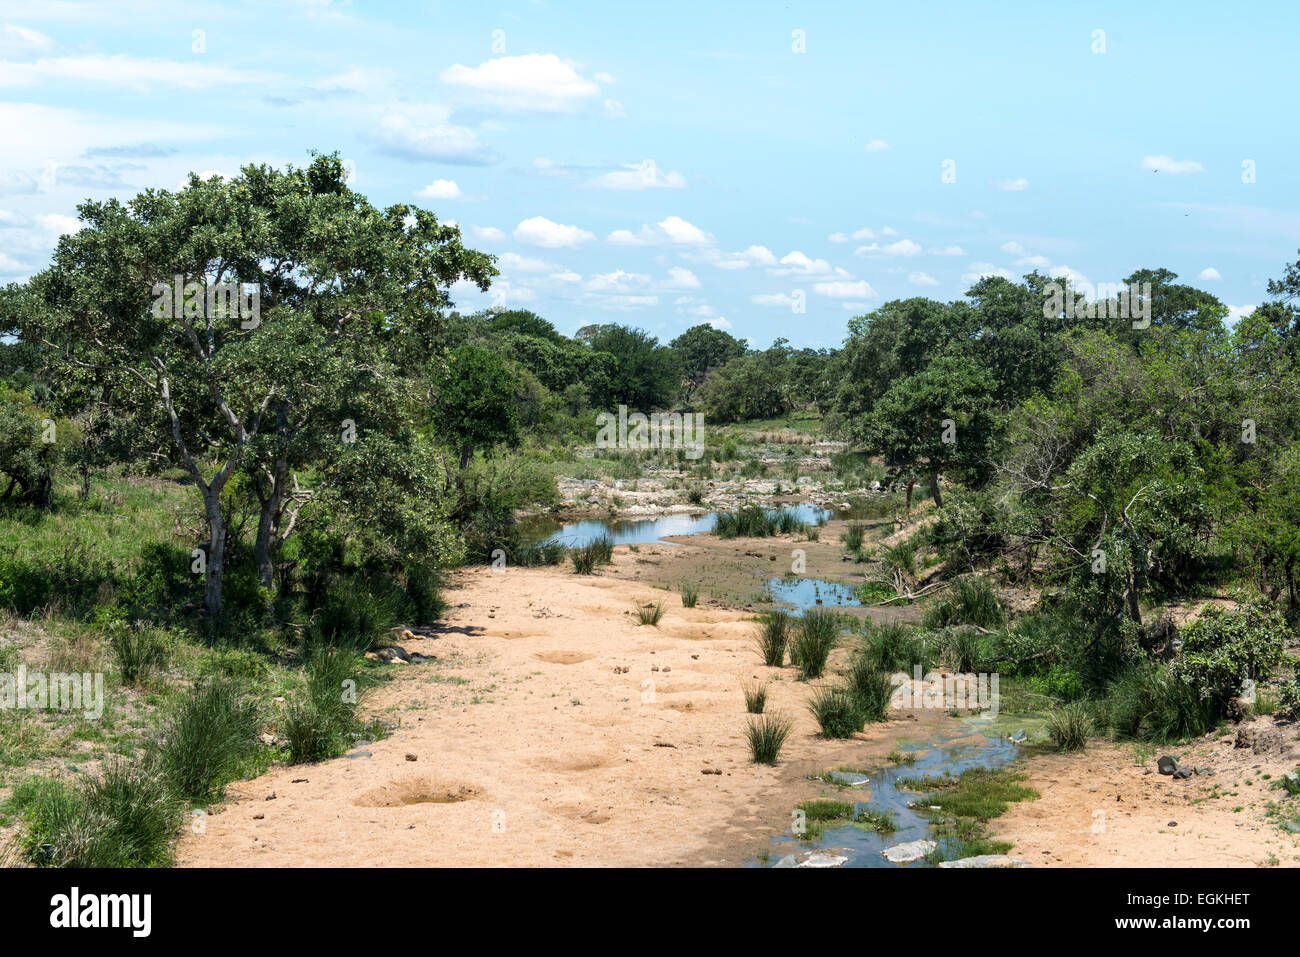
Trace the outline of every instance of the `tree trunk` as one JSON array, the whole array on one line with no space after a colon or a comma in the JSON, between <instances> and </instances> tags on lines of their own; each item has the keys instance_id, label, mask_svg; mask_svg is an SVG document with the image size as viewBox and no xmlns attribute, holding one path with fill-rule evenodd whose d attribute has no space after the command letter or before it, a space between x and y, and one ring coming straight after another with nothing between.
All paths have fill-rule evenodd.
<instances>
[{"instance_id":1,"label":"tree trunk","mask_svg":"<svg viewBox=\"0 0 1300 957\"><path fill-rule=\"evenodd\" d=\"M81 497L82 501L88 501L91 487L91 475L89 466L83 465L81 469L82 476Z\"/></svg>"},{"instance_id":2,"label":"tree trunk","mask_svg":"<svg viewBox=\"0 0 1300 957\"><path fill-rule=\"evenodd\" d=\"M910 511L912 502L915 477L909 477L907 481L906 492L905 517L910 521Z\"/></svg>"},{"instance_id":3,"label":"tree trunk","mask_svg":"<svg viewBox=\"0 0 1300 957\"><path fill-rule=\"evenodd\" d=\"M931 468L929 474L931 495L936 507L942 508L943 504L939 484L939 474L937 468Z\"/></svg>"},{"instance_id":4,"label":"tree trunk","mask_svg":"<svg viewBox=\"0 0 1300 957\"><path fill-rule=\"evenodd\" d=\"M269 591L274 587L274 552L284 498L284 488L287 477L287 467L278 462L270 493L261 503L255 546L255 560L260 584Z\"/></svg>"},{"instance_id":5,"label":"tree trunk","mask_svg":"<svg viewBox=\"0 0 1300 957\"><path fill-rule=\"evenodd\" d=\"M210 538L207 549L206 560L205 609L207 616L215 620L220 618L222 606L222 576L224 552L227 532L225 520L221 512L219 491L208 489L204 494L206 516L210 527Z\"/></svg>"}]
</instances>

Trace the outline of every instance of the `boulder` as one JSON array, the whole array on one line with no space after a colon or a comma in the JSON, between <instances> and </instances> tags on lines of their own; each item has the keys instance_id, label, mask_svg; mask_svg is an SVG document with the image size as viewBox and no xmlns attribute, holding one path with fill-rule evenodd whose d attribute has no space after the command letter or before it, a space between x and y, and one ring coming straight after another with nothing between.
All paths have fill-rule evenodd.
<instances>
[{"instance_id":1,"label":"boulder","mask_svg":"<svg viewBox=\"0 0 1300 957\"><path fill-rule=\"evenodd\" d=\"M1159 758L1157 762L1157 768L1160 774L1165 775L1174 775L1178 769L1178 765L1176 759L1168 754Z\"/></svg>"},{"instance_id":2,"label":"boulder","mask_svg":"<svg viewBox=\"0 0 1300 957\"><path fill-rule=\"evenodd\" d=\"M1002 854L990 854L940 862L938 868L1022 868L1032 866L1027 862Z\"/></svg>"}]
</instances>

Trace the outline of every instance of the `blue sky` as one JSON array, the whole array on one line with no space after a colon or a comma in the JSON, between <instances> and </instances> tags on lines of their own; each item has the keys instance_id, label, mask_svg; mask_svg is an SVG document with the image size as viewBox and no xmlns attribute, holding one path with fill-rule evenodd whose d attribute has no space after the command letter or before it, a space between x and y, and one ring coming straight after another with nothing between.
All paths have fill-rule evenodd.
<instances>
[{"instance_id":1,"label":"blue sky","mask_svg":"<svg viewBox=\"0 0 1300 957\"><path fill-rule=\"evenodd\" d=\"M463 310L498 304L533 309L568 334L594 321L634 324L667 340L698 322L711 322L761 347L782 336L797 345L838 346L849 318L897 297L957 298L983 273L1019 276L1035 268L1095 283L1119 282L1135 268L1166 266L1241 312L1258 303L1300 246L1300 139L1293 102L1300 5L1195 3L981 4L570 3L172 2L0 2L0 281L23 279L46 264L57 234L75 227L75 205L86 198L129 197L146 187L178 188L188 171L234 173L245 162L306 163L309 150L338 151L354 167L353 186L379 205L414 201L461 225L470 244L500 256L501 279L492 294L456 289Z\"/></svg>"}]
</instances>

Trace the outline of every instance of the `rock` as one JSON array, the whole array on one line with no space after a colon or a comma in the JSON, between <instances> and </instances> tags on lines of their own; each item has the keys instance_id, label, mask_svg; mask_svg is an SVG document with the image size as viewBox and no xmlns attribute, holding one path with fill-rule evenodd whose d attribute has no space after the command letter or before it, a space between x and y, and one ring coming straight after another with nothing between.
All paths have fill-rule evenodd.
<instances>
[{"instance_id":1,"label":"rock","mask_svg":"<svg viewBox=\"0 0 1300 957\"><path fill-rule=\"evenodd\" d=\"M1173 778L1181 780L1188 779L1193 776L1194 772L1192 768L1179 767L1173 774Z\"/></svg>"},{"instance_id":2,"label":"rock","mask_svg":"<svg viewBox=\"0 0 1300 957\"><path fill-rule=\"evenodd\" d=\"M1177 826L1177 822L1175 821L1169 821L1167 825L1169 827L1175 827Z\"/></svg>"},{"instance_id":3,"label":"rock","mask_svg":"<svg viewBox=\"0 0 1300 957\"><path fill-rule=\"evenodd\" d=\"M1014 858L1008 855L998 854L990 854L940 862L938 868L1022 868L1031 866L1028 862Z\"/></svg>"},{"instance_id":4,"label":"rock","mask_svg":"<svg viewBox=\"0 0 1300 957\"><path fill-rule=\"evenodd\" d=\"M1027 738L1026 730L1022 728L1015 731L1009 738L1015 743L1019 743L1024 742Z\"/></svg>"},{"instance_id":5,"label":"rock","mask_svg":"<svg viewBox=\"0 0 1300 957\"><path fill-rule=\"evenodd\" d=\"M861 787L868 783L869 779L866 775L854 772L832 771L828 775L835 783L850 787Z\"/></svg>"},{"instance_id":6,"label":"rock","mask_svg":"<svg viewBox=\"0 0 1300 957\"><path fill-rule=\"evenodd\" d=\"M848 861L848 856L818 852L814 852L796 865L801 868L829 868L841 866Z\"/></svg>"},{"instance_id":7,"label":"rock","mask_svg":"<svg viewBox=\"0 0 1300 957\"><path fill-rule=\"evenodd\" d=\"M1168 754L1159 758L1157 762L1157 767L1161 775L1173 775L1178 769L1178 765L1176 759Z\"/></svg>"},{"instance_id":8,"label":"rock","mask_svg":"<svg viewBox=\"0 0 1300 957\"><path fill-rule=\"evenodd\" d=\"M923 858L937 847L935 841L923 840L917 840L896 845L883 849L881 853L889 861L897 864L914 862Z\"/></svg>"},{"instance_id":9,"label":"rock","mask_svg":"<svg viewBox=\"0 0 1300 957\"><path fill-rule=\"evenodd\" d=\"M777 868L793 868L798 866L796 855L785 855L772 867Z\"/></svg>"},{"instance_id":10,"label":"rock","mask_svg":"<svg viewBox=\"0 0 1300 957\"><path fill-rule=\"evenodd\" d=\"M418 760L418 756L416 754L407 752L405 755L405 760L409 762L414 762Z\"/></svg>"}]
</instances>

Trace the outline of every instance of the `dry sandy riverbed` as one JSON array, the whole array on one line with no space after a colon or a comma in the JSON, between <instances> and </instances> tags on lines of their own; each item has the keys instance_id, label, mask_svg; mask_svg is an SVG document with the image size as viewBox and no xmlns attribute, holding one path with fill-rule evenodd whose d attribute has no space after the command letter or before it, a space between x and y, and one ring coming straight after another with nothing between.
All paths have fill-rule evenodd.
<instances>
[{"instance_id":1,"label":"dry sandy riverbed","mask_svg":"<svg viewBox=\"0 0 1300 957\"><path fill-rule=\"evenodd\" d=\"M793 671L764 668L751 644L753 612L719 607L682 608L678 596L635 580L637 571L681 546L618 547L614 564L595 577L577 577L567 568L458 570L447 596L452 606L437 636L406 643L406 650L437 657L427 665L400 665L395 680L376 691L368 707L400 727L388 737L360 749L368 754L312 765L277 768L260 778L231 785L229 802L207 817L204 834L186 834L179 847L178 863L193 866L470 866L740 864L788 828L792 806L823 789L804 776L836 766L878 767L900 738L921 739L956 722L937 711L902 714L847 741L823 741L805 705L812 687L793 681ZM768 708L789 712L796 725L777 768L753 765L744 738L743 681L772 676ZM634 604L663 600L667 612L657 627L636 624Z\"/></svg>"}]
</instances>

